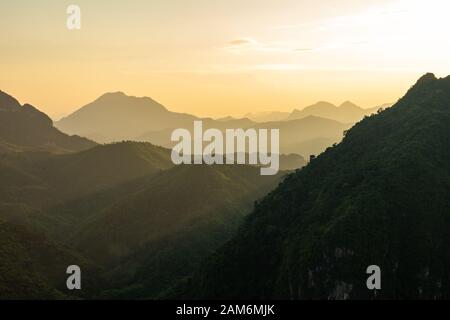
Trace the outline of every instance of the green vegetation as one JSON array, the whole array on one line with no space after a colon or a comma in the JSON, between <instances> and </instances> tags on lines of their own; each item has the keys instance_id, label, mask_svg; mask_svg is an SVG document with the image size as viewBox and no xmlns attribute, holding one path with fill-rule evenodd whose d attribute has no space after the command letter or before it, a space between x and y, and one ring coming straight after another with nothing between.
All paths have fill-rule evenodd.
<instances>
[{"instance_id":1,"label":"green vegetation","mask_svg":"<svg viewBox=\"0 0 450 320\"><path fill-rule=\"evenodd\" d=\"M0 93L0 114L9 117L0 127L0 298L54 299L91 298L283 298L287 299L400 298L450 298L450 77L438 80L432 75L426 75L393 107L366 118L347 131L342 142L329 148L306 166L287 176L281 184L284 173L274 176L260 176L258 167L241 165L196 165L172 166L169 150L148 143L124 142L106 145L96 145L87 140L68 136L54 129L46 117L30 106L22 106L12 97ZM80 293L65 289L66 267L73 264L82 266L83 289ZM373 264L380 265L382 272L382 291L375 292L366 289L366 267ZM286 167L304 165L304 158L289 154L283 161ZM296 123L303 120L285 122L284 132L295 134ZM311 118L307 121L327 126L322 119Z\"/></svg>"},{"instance_id":2,"label":"green vegetation","mask_svg":"<svg viewBox=\"0 0 450 320\"><path fill-rule=\"evenodd\" d=\"M259 176L259 168L247 166L187 166L178 166L155 175L147 176L101 192L56 206L48 211L48 216L55 221L63 221L57 227L60 238L75 247L87 257L100 264L110 271L108 277L111 289L103 296L112 297L156 297L170 286L190 274L201 260L226 241L233 235L246 213L250 211L254 200L264 195L278 182L281 176Z\"/></svg>"},{"instance_id":3,"label":"green vegetation","mask_svg":"<svg viewBox=\"0 0 450 320\"><path fill-rule=\"evenodd\" d=\"M93 293L95 289L104 285L100 277L100 269L90 262L72 250L53 241L41 234L12 223L0 221L0 299L69 299L86 297ZM84 270L84 286L82 291L68 291L65 286L66 276L66 269L70 263L78 265Z\"/></svg>"},{"instance_id":4,"label":"green vegetation","mask_svg":"<svg viewBox=\"0 0 450 320\"><path fill-rule=\"evenodd\" d=\"M366 118L347 132L343 142L329 149L302 169L288 176L282 184L257 204L236 237L211 256L194 277L167 295L171 297L214 298L355 299L431 299L450 298L450 77L438 80L428 73L392 108ZM382 272L382 290L377 292L366 289L366 267L373 264L380 265Z\"/></svg>"},{"instance_id":5,"label":"green vegetation","mask_svg":"<svg viewBox=\"0 0 450 320\"><path fill-rule=\"evenodd\" d=\"M0 112L5 115L0 132L0 145L0 291L0 298L51 299L91 298L158 298L171 287L191 274L200 261L232 237L246 214L251 210L254 200L264 195L278 183L283 175L260 177L259 168L251 166L173 166L170 156L170 150L147 143L123 142L97 146L90 142L78 152L68 149L66 141L77 141L53 128L50 120L34 108L22 106L13 98L2 93L0 97ZM66 267L74 264L82 266L82 293L66 290ZM304 161L299 155L286 156L286 166L303 165Z\"/></svg>"}]
</instances>

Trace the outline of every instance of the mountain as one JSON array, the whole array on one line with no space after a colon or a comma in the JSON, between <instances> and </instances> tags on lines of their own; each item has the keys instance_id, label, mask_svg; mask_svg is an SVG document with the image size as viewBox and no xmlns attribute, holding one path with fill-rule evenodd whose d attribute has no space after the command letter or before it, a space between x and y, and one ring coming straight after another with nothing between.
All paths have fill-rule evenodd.
<instances>
[{"instance_id":1,"label":"mountain","mask_svg":"<svg viewBox=\"0 0 450 320\"><path fill-rule=\"evenodd\" d=\"M284 121L287 117L281 117L281 113L276 113L276 117L267 117L267 119L280 119L280 121L256 122L246 117L242 118L225 117L220 119L200 118L191 115L177 113L169 111L162 105L147 97L140 98L128 96L120 92L104 94L93 102L55 123L58 128L67 133L83 135L99 142L109 142L125 140L143 141L168 148L172 148L174 143L169 140L174 129L181 128L192 129L194 120L202 120L204 129L215 128L221 130L243 128L279 128L282 133L280 139L281 153L296 153L308 158L310 154L318 154L333 144L340 141L343 131L349 128L350 124L339 123L339 121L327 119L318 120L321 116L310 116L306 115L292 121ZM362 109L347 103L339 108L333 106L333 109L345 110ZM322 112L310 112L314 114L329 114Z\"/></svg>"},{"instance_id":2,"label":"mountain","mask_svg":"<svg viewBox=\"0 0 450 320\"><path fill-rule=\"evenodd\" d=\"M200 261L234 234L243 217L250 211L253 201L275 187L284 173L269 177L260 176L259 168L251 166L188 166L174 167L170 157L170 150L150 144L130 141L103 145L91 144L90 148L77 152L49 152L48 148L41 148L32 135L40 135L29 130L23 132L24 139L31 139L26 149L18 144L4 143L8 151L0 154L0 220L7 221L0 225L0 238L2 242L0 268L4 276L0 278L0 286L5 298L72 298L65 290L65 268L71 264L79 264L95 281L107 277L108 282L88 286L82 297L96 297L104 290L102 297L155 297L183 278L190 275ZM12 97L2 94L2 112L27 112L26 116L33 119L33 125L42 129L51 126L51 119L34 109L23 107ZM290 155L281 161L281 167L299 167L305 164L300 156ZM223 123L223 127L249 125L254 123L247 119L229 119ZM205 119L206 125L218 122L211 119ZM153 270L151 277L146 274L147 268ZM94 267L99 264L107 269Z\"/></svg>"},{"instance_id":3,"label":"mountain","mask_svg":"<svg viewBox=\"0 0 450 320\"><path fill-rule=\"evenodd\" d=\"M317 155L333 144L338 142L342 139L344 131L350 128L352 124L346 124L333 120L312 116L308 116L301 119L286 121L281 121L257 123L247 119L228 119L220 121L204 119L203 124L203 129L216 128L220 130L224 133L226 129L233 129L242 128L246 130L250 128L261 129L280 129L280 153L286 154L295 153L309 158L310 155ZM138 141L148 141L154 144L163 146L167 148L171 148L177 143L170 141L170 139L173 128L164 130L149 132L135 139ZM193 133L193 123L189 123L185 128Z\"/></svg>"},{"instance_id":4,"label":"mountain","mask_svg":"<svg viewBox=\"0 0 450 320\"><path fill-rule=\"evenodd\" d=\"M313 116L308 116L301 119L295 120L274 122L260 123L253 127L257 129L280 129L280 153L296 153L308 158L311 155L317 155L333 144L341 141L344 132L351 127L351 124L345 124L329 119ZM314 141L314 143L309 142Z\"/></svg>"},{"instance_id":5,"label":"mountain","mask_svg":"<svg viewBox=\"0 0 450 320\"><path fill-rule=\"evenodd\" d=\"M38 150L62 153L63 152L81 151L93 147L95 143L84 138L76 136L69 136L61 132L54 127L52 121L49 117L32 106L28 104L22 106L16 99L0 90L0 152L4 153L8 152Z\"/></svg>"},{"instance_id":6,"label":"mountain","mask_svg":"<svg viewBox=\"0 0 450 320\"><path fill-rule=\"evenodd\" d=\"M341 143L327 150L302 169L288 176L279 187L257 203L236 236L208 259L191 280L172 293L172 297L220 299L232 298L259 299L450 299L450 77L438 79L432 74L426 74L393 107L363 120L350 129ZM366 268L375 264L381 268L381 290L368 290Z\"/></svg>"},{"instance_id":7,"label":"mountain","mask_svg":"<svg viewBox=\"0 0 450 320\"><path fill-rule=\"evenodd\" d=\"M61 220L65 221L65 225L58 225L60 237L77 248L82 254L110 270L109 276L110 290L104 293L104 297L155 297L182 278L189 276L200 261L233 235L243 218L250 210L254 200L258 199L271 190L280 180L284 173L274 176L261 176L258 168L244 165L239 166L221 165L212 166L202 165L184 165L171 168L151 177L146 177L120 186L59 205L48 211L48 215L56 221Z\"/></svg>"},{"instance_id":8,"label":"mountain","mask_svg":"<svg viewBox=\"0 0 450 320\"><path fill-rule=\"evenodd\" d=\"M78 196L103 189L144 176L157 173L173 166L170 156L170 151L164 148L152 145L148 143L128 142L124 142L100 146L76 154L56 156L51 159L46 160L39 169L46 172L46 178L61 190L65 185L69 185L68 194L75 194Z\"/></svg>"},{"instance_id":9,"label":"mountain","mask_svg":"<svg viewBox=\"0 0 450 320\"><path fill-rule=\"evenodd\" d=\"M214 119L217 121L222 122L233 121L238 119L236 118L231 116L227 116L225 117Z\"/></svg>"},{"instance_id":10,"label":"mountain","mask_svg":"<svg viewBox=\"0 0 450 320\"><path fill-rule=\"evenodd\" d=\"M0 270L4 276L0 276L0 296L6 298L72 298L64 289L65 269L69 264L80 264L93 280L81 297L157 297L170 287L191 274L201 260L226 241L235 233L243 218L250 210L254 200L261 197L277 185L284 173L274 176L261 176L259 167L242 165L230 166L172 166L169 150L146 143L123 142L109 145L100 145L85 151L61 155L44 152L19 152L0 155L0 194L0 219L6 223L0 225ZM292 165L302 165L300 156L289 157Z\"/></svg>"},{"instance_id":11,"label":"mountain","mask_svg":"<svg viewBox=\"0 0 450 320\"><path fill-rule=\"evenodd\" d=\"M266 122L281 121L285 120L290 116L290 112L269 111L267 112L263 112L247 113L244 117L248 118L253 121L258 122Z\"/></svg>"},{"instance_id":12,"label":"mountain","mask_svg":"<svg viewBox=\"0 0 450 320\"><path fill-rule=\"evenodd\" d=\"M379 107L367 109L364 109L358 106L351 102L347 101L340 105L341 106L336 106L328 102L322 101L307 107L301 110L295 110L286 118L289 120L301 119L309 116L313 116L325 118L345 123L355 123L361 120L365 116L371 115L377 111Z\"/></svg>"},{"instance_id":13,"label":"mountain","mask_svg":"<svg viewBox=\"0 0 450 320\"><path fill-rule=\"evenodd\" d=\"M280 170L289 170L287 171L298 169L306 165L307 163L305 159L300 155L292 153L290 154L280 154L280 159L279 157L280 165Z\"/></svg>"},{"instance_id":14,"label":"mountain","mask_svg":"<svg viewBox=\"0 0 450 320\"><path fill-rule=\"evenodd\" d=\"M281 172L275 176L261 176L259 167L242 165L230 166L174 166L170 158L170 150L147 143L128 141L103 145L90 144L90 148L76 152L43 148L35 138L50 127L62 136L68 137L54 128L49 118L35 109L27 106L22 107L15 99L7 95L2 95L2 113L23 113L32 120L30 126L40 128L40 132L23 131L23 140L31 139L27 147L9 142L2 145L7 147L7 152L0 153L0 238L0 298L65 298L124 297L155 298L191 274L203 258L231 238L255 201L275 187L286 173ZM66 267L77 263L87 273L86 288L79 297L65 290ZM279 167L293 169L305 165L305 160L299 155L281 155ZM255 124L250 119L222 119L220 128L239 127ZM220 121L204 118L205 125L215 126Z\"/></svg>"},{"instance_id":15,"label":"mountain","mask_svg":"<svg viewBox=\"0 0 450 320\"><path fill-rule=\"evenodd\" d=\"M43 235L32 231L18 225L0 220L0 299L69 299L87 296L99 287L103 286L103 280L97 276L100 272L97 266L66 247L53 242ZM78 265L83 270L83 291L69 291L66 287L66 270L69 265Z\"/></svg>"},{"instance_id":16,"label":"mountain","mask_svg":"<svg viewBox=\"0 0 450 320\"><path fill-rule=\"evenodd\" d=\"M175 128L182 127L198 118L191 115L173 112L169 111L162 105L148 97L138 97L128 96L121 92L105 93L94 101L82 107L68 116L55 123L55 126L64 132L72 134L76 134L90 138L98 142L103 143L115 142L123 140L130 140L150 130L162 130L168 128Z\"/></svg>"},{"instance_id":17,"label":"mountain","mask_svg":"<svg viewBox=\"0 0 450 320\"><path fill-rule=\"evenodd\" d=\"M225 117L227 118L215 119L209 118L195 119L203 121L202 122L203 131L211 128L220 129L223 133L227 129L233 129L254 127L256 123L247 118L242 118L238 119L231 117ZM175 144L170 140L173 130L177 129L177 127L173 127L162 130L151 130L146 132L139 136L135 137L134 141L143 141L150 142L154 144L163 146L168 148L172 148ZM194 122L192 121L186 124L181 128L187 128L192 134Z\"/></svg>"},{"instance_id":18,"label":"mountain","mask_svg":"<svg viewBox=\"0 0 450 320\"><path fill-rule=\"evenodd\" d=\"M124 142L110 145L100 145L82 152L66 154L53 154L42 152L20 152L0 155L0 174L2 178L0 182L0 217L9 221L46 228L49 223L48 218L43 211L57 204L98 192L145 176L150 176L158 173L173 166L169 150L146 143Z\"/></svg>"}]
</instances>

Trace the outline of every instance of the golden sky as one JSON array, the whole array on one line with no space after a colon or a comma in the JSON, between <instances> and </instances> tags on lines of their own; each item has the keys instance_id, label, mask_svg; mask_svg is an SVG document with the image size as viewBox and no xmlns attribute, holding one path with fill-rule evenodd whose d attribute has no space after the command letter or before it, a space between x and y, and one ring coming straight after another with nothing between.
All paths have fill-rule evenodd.
<instances>
[{"instance_id":1,"label":"golden sky","mask_svg":"<svg viewBox=\"0 0 450 320\"><path fill-rule=\"evenodd\" d=\"M14 95L23 103L31 103L54 118L66 115L106 92L121 91L131 95L152 97L173 111L187 112L202 116L242 115L247 112L274 110L287 111L323 100L338 104L348 99L367 108L397 100L423 73L434 72L438 77L450 74L450 42L448 38L450 27L450 1L444 0L241 0L76 0L66 1L44 0L0 1L0 89ZM66 7L71 4L80 5L82 25L81 30L69 31L66 27Z\"/></svg>"}]
</instances>

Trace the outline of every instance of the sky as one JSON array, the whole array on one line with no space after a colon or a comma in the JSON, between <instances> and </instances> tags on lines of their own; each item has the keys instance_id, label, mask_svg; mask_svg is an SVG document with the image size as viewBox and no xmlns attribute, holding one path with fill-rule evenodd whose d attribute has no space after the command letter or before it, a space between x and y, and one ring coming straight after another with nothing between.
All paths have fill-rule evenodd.
<instances>
[{"instance_id":1,"label":"sky","mask_svg":"<svg viewBox=\"0 0 450 320\"><path fill-rule=\"evenodd\" d=\"M18 98L21 103L30 103L55 119L72 112L107 92L121 91L133 96L150 96L173 111L186 112L201 116L241 116L247 112L274 111L291 111L323 100L338 104L350 100L364 107L372 107L396 101L424 73L433 71L439 78L450 74L450 42L448 36L450 29L449 0L245 0L70 0L18 0L12 1L0 0L0 89ZM81 30L67 30L67 7L73 4L81 8Z\"/></svg>"}]
</instances>

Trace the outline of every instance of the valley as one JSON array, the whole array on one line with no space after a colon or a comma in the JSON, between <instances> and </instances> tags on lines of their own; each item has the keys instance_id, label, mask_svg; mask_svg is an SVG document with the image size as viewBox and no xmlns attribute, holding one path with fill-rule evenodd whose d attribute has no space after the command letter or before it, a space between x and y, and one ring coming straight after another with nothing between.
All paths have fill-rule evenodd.
<instances>
[{"instance_id":1,"label":"valley","mask_svg":"<svg viewBox=\"0 0 450 320\"><path fill-rule=\"evenodd\" d=\"M240 164L174 164L169 149L146 142L125 141L100 144L78 136L69 136L55 128L45 115L28 105L21 106L15 99L2 92L0 96L2 117L0 160L0 239L0 288L4 298L95 299L265 298L306 299L447 297L447 275L441 267L447 265L446 245L449 180L446 164L450 155L447 151L448 78L439 79L427 74L419 80L397 104L363 119L350 129L332 120L309 115L301 119L249 124L256 129L280 128L280 148L286 150L311 141L318 154L309 164L297 153L280 154L280 172L272 176L261 176L259 166ZM375 262L392 271L383 273L384 291L375 297L361 285L366 281L365 268ZM80 265L84 278L81 292L65 289L65 268L70 265ZM344 138L341 143L324 140L325 152L314 141L318 141L316 130L340 131ZM252 120L222 119L204 123L206 128L217 123L219 128L247 123ZM433 280L429 286L419 275L428 269ZM414 280L400 288L395 283L404 281L404 276ZM129 101L123 94L112 94L122 101ZM154 100L137 99L145 106ZM420 257L412 259L412 252L420 252Z\"/></svg>"}]
</instances>

